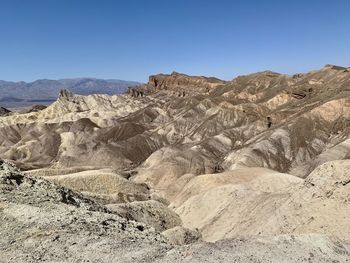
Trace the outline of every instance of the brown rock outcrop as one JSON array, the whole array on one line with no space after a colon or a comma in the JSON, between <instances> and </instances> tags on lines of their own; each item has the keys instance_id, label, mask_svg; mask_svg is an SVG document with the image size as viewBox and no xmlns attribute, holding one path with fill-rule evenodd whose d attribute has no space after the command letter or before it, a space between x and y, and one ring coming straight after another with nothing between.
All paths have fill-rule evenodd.
<instances>
[{"instance_id":1,"label":"brown rock outcrop","mask_svg":"<svg viewBox=\"0 0 350 263\"><path fill-rule=\"evenodd\" d=\"M204 92L208 92L221 85L225 84L226 82L216 78L210 77L211 78L200 76L190 76L183 74L178 73L174 72L169 75L167 74L161 74L150 76L148 84L158 90L163 90L178 91L182 93L179 93L183 98L187 91L189 93L198 92L202 93Z\"/></svg>"}]
</instances>

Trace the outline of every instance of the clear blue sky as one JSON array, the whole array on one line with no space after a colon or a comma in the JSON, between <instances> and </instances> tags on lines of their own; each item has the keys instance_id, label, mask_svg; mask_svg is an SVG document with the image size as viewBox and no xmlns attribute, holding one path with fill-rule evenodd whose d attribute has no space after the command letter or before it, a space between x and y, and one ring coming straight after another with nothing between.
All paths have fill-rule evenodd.
<instances>
[{"instance_id":1,"label":"clear blue sky","mask_svg":"<svg viewBox=\"0 0 350 263\"><path fill-rule=\"evenodd\" d=\"M350 66L350 1L346 0L218 0L110 0L0 0L0 79L28 81L41 78L55 79L59 78L80 77L116 78L130 80L147 81L148 75L163 72L167 73L173 70L189 74L216 76L223 79L232 79L234 76L268 69L285 73L303 72L319 68L328 63Z\"/></svg>"}]
</instances>

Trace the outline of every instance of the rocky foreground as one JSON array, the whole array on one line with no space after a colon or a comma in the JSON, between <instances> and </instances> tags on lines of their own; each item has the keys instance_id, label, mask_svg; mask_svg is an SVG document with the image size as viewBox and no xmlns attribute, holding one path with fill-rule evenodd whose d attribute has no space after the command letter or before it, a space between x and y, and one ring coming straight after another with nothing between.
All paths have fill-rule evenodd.
<instances>
[{"instance_id":1,"label":"rocky foreground","mask_svg":"<svg viewBox=\"0 0 350 263\"><path fill-rule=\"evenodd\" d=\"M347 221L350 214L350 115L350 68L327 65L321 70L290 76L267 71L239 77L231 81L223 81L215 78L193 77L177 73L151 76L149 82L129 89L129 94L117 96L99 95L81 96L62 90L59 99L49 107L26 113L7 113L0 117L0 157L13 163L24 172L5 161L1 161L0 178L0 252L0 262L267 262L350 262L350 226Z\"/></svg>"},{"instance_id":2,"label":"rocky foreground","mask_svg":"<svg viewBox=\"0 0 350 263\"><path fill-rule=\"evenodd\" d=\"M78 193L56 185L45 180L23 175L17 168L7 162L1 162L0 171L0 217L1 221L0 230L1 235L0 244L1 253L0 262L345 262L349 260L350 254L349 246L338 239L316 234L304 235L281 235L270 237L255 237L226 240L214 243L206 243L196 239L189 240L191 245L176 246L170 241L181 238L185 240L186 234L176 229L171 233L162 235L154 229L144 224L128 220L92 200Z\"/></svg>"}]
</instances>

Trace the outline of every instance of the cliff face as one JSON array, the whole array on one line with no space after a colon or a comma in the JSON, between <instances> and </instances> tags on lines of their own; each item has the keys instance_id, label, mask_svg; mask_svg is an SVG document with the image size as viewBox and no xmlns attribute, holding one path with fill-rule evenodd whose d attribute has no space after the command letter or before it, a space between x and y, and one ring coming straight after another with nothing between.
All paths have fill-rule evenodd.
<instances>
[{"instance_id":1,"label":"cliff face","mask_svg":"<svg viewBox=\"0 0 350 263\"><path fill-rule=\"evenodd\" d=\"M208 92L212 90L217 86L225 84L227 82L214 78L210 78L199 76L190 76L183 74L178 73L174 72L169 75L165 74L161 74L150 76L148 84L149 85L157 90L168 90L170 91L190 93L197 92Z\"/></svg>"}]
</instances>

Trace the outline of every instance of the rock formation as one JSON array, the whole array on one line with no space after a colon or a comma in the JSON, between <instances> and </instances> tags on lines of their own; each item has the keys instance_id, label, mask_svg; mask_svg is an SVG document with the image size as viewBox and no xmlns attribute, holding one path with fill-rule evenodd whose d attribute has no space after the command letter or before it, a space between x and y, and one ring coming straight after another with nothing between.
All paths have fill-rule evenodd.
<instances>
[{"instance_id":1,"label":"rock formation","mask_svg":"<svg viewBox=\"0 0 350 263\"><path fill-rule=\"evenodd\" d=\"M0 117L0 158L11 161L24 171L25 175L4 161L2 174L17 174L13 177L2 176L1 187L0 211L5 237L0 245L0 249L4 248L11 262L57 261L94 260L101 254L100 262L112 262L118 254L121 262L129 262L138 250L133 261L154 262L203 262L203 260L229 262L248 259L253 262L280 262L288 258L292 262L329 262L334 259L345 263L349 258L349 224L350 136L350 72L348 68L328 65L319 70L291 76L268 71L238 77L229 82L213 78L193 77L177 73L150 76L149 83L130 88L129 93L117 96L99 95L80 96L66 90L61 92L58 100L46 108L26 113L13 113ZM110 222L123 222L137 234L137 239L123 232L124 224ZM69 253L62 253L79 239L84 240ZM39 248L44 251L39 259L32 257ZM99 252L94 253L82 248L87 245ZM62 197L62 191L74 197ZM57 249L49 252L57 240ZM79 257L77 253L79 249L85 252ZM12 244L11 233L16 230ZM136 239L134 244L124 240ZM55 240L54 233L61 237ZM98 244L107 244L97 249ZM112 251L109 257L106 251Z\"/></svg>"},{"instance_id":2,"label":"rock formation","mask_svg":"<svg viewBox=\"0 0 350 263\"><path fill-rule=\"evenodd\" d=\"M191 77L187 75L178 73L173 71L170 75L164 74L154 75L149 77L148 85L155 88L157 90L163 90L178 91L180 90L184 92L207 92L217 87L226 83L226 82L219 79L213 77L209 78L201 76Z\"/></svg>"},{"instance_id":3,"label":"rock formation","mask_svg":"<svg viewBox=\"0 0 350 263\"><path fill-rule=\"evenodd\" d=\"M0 116L5 116L9 115L9 114L11 111L3 107L0 107Z\"/></svg>"}]
</instances>

